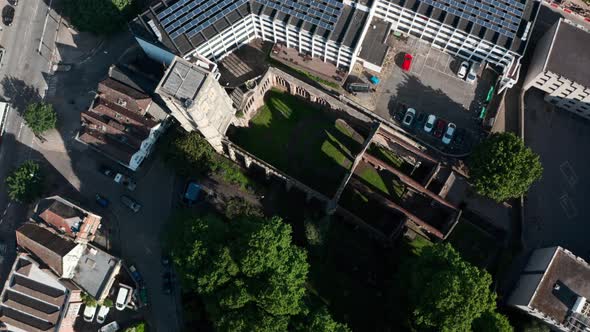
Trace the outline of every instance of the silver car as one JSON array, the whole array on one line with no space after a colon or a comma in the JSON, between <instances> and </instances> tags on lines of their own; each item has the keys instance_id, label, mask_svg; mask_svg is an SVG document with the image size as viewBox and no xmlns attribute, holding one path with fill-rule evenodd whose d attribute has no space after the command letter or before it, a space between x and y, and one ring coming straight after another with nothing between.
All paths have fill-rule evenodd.
<instances>
[{"instance_id":1,"label":"silver car","mask_svg":"<svg viewBox=\"0 0 590 332\"><path fill-rule=\"evenodd\" d=\"M135 213L139 212L142 206L141 204L136 201L132 198L126 195L122 195L121 198L121 202Z\"/></svg>"},{"instance_id":2,"label":"silver car","mask_svg":"<svg viewBox=\"0 0 590 332\"><path fill-rule=\"evenodd\" d=\"M426 133L430 133L433 130L436 120L437 119L435 115L431 114L429 114L427 120L424 125L424 130Z\"/></svg>"},{"instance_id":3,"label":"silver car","mask_svg":"<svg viewBox=\"0 0 590 332\"><path fill-rule=\"evenodd\" d=\"M408 108L405 114L403 119L402 124L406 126L411 126L416 114L416 111L412 108Z\"/></svg>"}]
</instances>

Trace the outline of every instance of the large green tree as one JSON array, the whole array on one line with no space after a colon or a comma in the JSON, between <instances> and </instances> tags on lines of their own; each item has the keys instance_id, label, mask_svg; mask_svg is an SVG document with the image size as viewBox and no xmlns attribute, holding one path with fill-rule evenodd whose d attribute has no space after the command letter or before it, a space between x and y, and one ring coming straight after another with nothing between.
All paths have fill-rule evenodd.
<instances>
[{"instance_id":1,"label":"large green tree","mask_svg":"<svg viewBox=\"0 0 590 332\"><path fill-rule=\"evenodd\" d=\"M491 136L475 147L468 162L470 173L475 189L480 194L500 202L512 198L518 197L526 192L532 184L541 177L543 169L538 156L530 148L526 147L523 141L511 133L496 133Z\"/></svg>"},{"instance_id":2,"label":"large green tree","mask_svg":"<svg viewBox=\"0 0 590 332\"><path fill-rule=\"evenodd\" d=\"M278 217L267 219L252 216L233 219L231 223L212 215L198 217L184 214L175 218L173 230L170 239L171 252L174 262L183 277L184 285L200 294L206 304L206 308L218 331L285 331L292 317L306 311L303 298L306 293L305 284L309 266L306 260L306 252L291 243L291 227Z\"/></svg>"},{"instance_id":3,"label":"large green tree","mask_svg":"<svg viewBox=\"0 0 590 332\"><path fill-rule=\"evenodd\" d=\"M57 115L53 108L51 104L40 102L38 103L33 103L28 105L25 111L24 115L24 119L26 123L33 132L34 134L38 135L56 127L57 121Z\"/></svg>"},{"instance_id":4,"label":"large green tree","mask_svg":"<svg viewBox=\"0 0 590 332\"><path fill-rule=\"evenodd\" d=\"M71 23L78 29L82 31L86 31L101 35L108 35L121 30L124 26L126 17L132 15L133 9L135 4L133 0L63 0L63 5L66 14L69 18Z\"/></svg>"},{"instance_id":5,"label":"large green tree","mask_svg":"<svg viewBox=\"0 0 590 332\"><path fill-rule=\"evenodd\" d=\"M472 331L477 332L513 332L514 330L507 318L503 315L497 312L488 311L484 313L478 318L473 321L472 326Z\"/></svg>"},{"instance_id":6,"label":"large green tree","mask_svg":"<svg viewBox=\"0 0 590 332\"><path fill-rule=\"evenodd\" d=\"M472 321L483 313L495 310L495 294L490 289L492 280L490 275L485 271L473 266L461 258L458 252L453 249L450 244L438 244L422 248L420 255L410 262L405 279L409 301L413 309L411 320L419 327L443 332L470 331Z\"/></svg>"},{"instance_id":7,"label":"large green tree","mask_svg":"<svg viewBox=\"0 0 590 332\"><path fill-rule=\"evenodd\" d=\"M305 314L298 317L293 321L291 330L295 332L351 332L350 328L346 325L335 321L330 314L326 306L316 300L315 302L310 299L307 301L308 309Z\"/></svg>"},{"instance_id":8,"label":"large green tree","mask_svg":"<svg viewBox=\"0 0 590 332\"><path fill-rule=\"evenodd\" d=\"M39 197L43 190L43 175L39 164L33 161L26 161L6 178L6 182L8 194L11 199L18 202L27 203L31 202Z\"/></svg>"}]
</instances>

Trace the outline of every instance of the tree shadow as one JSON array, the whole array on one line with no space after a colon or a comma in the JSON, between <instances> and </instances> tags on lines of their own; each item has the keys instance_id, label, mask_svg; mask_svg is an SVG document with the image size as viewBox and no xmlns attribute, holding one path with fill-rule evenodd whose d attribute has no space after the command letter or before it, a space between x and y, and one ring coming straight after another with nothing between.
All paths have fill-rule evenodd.
<instances>
[{"instance_id":1,"label":"tree shadow","mask_svg":"<svg viewBox=\"0 0 590 332\"><path fill-rule=\"evenodd\" d=\"M27 106L32 103L41 101L42 99L40 93L36 88L22 80L13 76L7 76L2 79L1 84L5 95L8 100L22 117Z\"/></svg>"}]
</instances>

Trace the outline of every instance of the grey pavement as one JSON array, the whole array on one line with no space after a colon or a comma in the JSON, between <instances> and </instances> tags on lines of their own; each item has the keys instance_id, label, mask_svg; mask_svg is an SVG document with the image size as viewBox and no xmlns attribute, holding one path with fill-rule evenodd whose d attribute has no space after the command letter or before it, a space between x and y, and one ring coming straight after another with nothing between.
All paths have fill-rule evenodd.
<instances>
[{"instance_id":1,"label":"grey pavement","mask_svg":"<svg viewBox=\"0 0 590 332\"><path fill-rule=\"evenodd\" d=\"M525 97L525 141L535 152L539 153L544 169L542 180L532 186L525 199L525 218L523 228L524 242L528 249L554 245L561 245L586 259L590 258L590 245L586 236L590 230L590 207L587 199L590 195L590 179L585 171L590 168L590 157L583 149L590 141L590 122L563 110L557 109L543 100L543 94L537 90L530 90Z\"/></svg>"}]
</instances>

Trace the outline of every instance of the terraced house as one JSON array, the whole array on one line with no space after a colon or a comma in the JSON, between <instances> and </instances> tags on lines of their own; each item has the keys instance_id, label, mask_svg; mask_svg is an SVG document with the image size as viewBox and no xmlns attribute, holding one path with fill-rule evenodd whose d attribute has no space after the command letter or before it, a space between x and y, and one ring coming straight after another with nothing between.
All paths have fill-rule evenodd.
<instances>
[{"instance_id":1,"label":"terraced house","mask_svg":"<svg viewBox=\"0 0 590 332\"><path fill-rule=\"evenodd\" d=\"M227 55L237 48L257 38L270 42L283 44L298 51L321 59L350 72L357 61L372 70L380 71L388 48L385 43L390 33L413 36L449 53L476 62L488 62L499 66L503 72L502 81L504 86L510 86L517 80L521 58L527 45L529 36L541 2L534 0L445 0L441 1L427 0L317 0L184 0L172 1L160 0L155 2L130 25L138 41L147 54L159 61L169 64L175 55L187 58L197 54L216 61Z\"/></svg>"}]
</instances>

